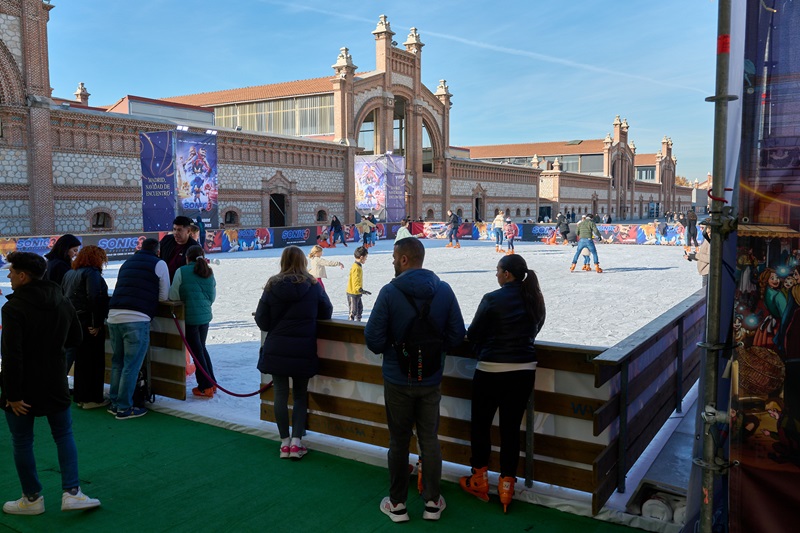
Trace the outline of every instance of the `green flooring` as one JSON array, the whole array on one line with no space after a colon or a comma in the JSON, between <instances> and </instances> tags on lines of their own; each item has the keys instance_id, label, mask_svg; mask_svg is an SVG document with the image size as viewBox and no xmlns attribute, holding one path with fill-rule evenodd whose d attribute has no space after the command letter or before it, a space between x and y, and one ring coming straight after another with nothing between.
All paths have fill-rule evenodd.
<instances>
[{"instance_id":1,"label":"green flooring","mask_svg":"<svg viewBox=\"0 0 800 533\"><path fill-rule=\"evenodd\" d=\"M122 533L128 531L167 532L198 531L341 532L384 531L402 529L418 531L502 531L607 533L630 532L629 528L514 500L507 516L494 495L489 505L463 493L457 485L443 482L443 493L448 505L439 522L422 521L423 504L413 487L408 502L411 518L407 524L394 524L378 510L379 501L388 494L388 476L385 469L312 451L299 463L279 459L277 442L153 412L140 419L119 422L103 410L86 411L73 407L74 431L79 452L81 487L86 493L101 500L103 507L92 511L64 513L60 512L60 478L55 448L45 419L37 419L35 449L47 512L39 516L13 516L0 514L0 532L60 532L81 531ZM4 421L0 423L0 500L19 498L20 488L14 467L8 430Z\"/></svg>"}]
</instances>

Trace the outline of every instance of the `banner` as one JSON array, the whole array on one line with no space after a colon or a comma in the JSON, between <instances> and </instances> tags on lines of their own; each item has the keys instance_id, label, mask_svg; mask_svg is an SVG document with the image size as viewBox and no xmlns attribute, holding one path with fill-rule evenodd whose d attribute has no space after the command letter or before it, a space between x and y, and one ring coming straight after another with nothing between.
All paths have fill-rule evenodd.
<instances>
[{"instance_id":1,"label":"banner","mask_svg":"<svg viewBox=\"0 0 800 533\"><path fill-rule=\"evenodd\" d=\"M175 133L171 131L140 133L140 153L142 188L142 210L143 230L147 232L168 230L172 230L172 223L175 216L175 171L173 159L173 137Z\"/></svg>"},{"instance_id":2,"label":"banner","mask_svg":"<svg viewBox=\"0 0 800 533\"><path fill-rule=\"evenodd\" d=\"M357 221L363 215L373 214L377 219L382 220L398 221L405 216L405 159L401 156L388 154L373 156L355 156L355 195L356 217Z\"/></svg>"},{"instance_id":3,"label":"banner","mask_svg":"<svg viewBox=\"0 0 800 533\"><path fill-rule=\"evenodd\" d=\"M730 532L768 531L794 531L794 513L800 506L800 374L800 231L800 128L797 81L800 76L800 32L800 5L790 2L747 1L743 73L734 89L739 91L742 113L739 161L739 211L738 246L735 262L735 300L733 304L733 341L735 348L732 378L730 441L730 500Z\"/></svg>"},{"instance_id":4,"label":"banner","mask_svg":"<svg viewBox=\"0 0 800 533\"><path fill-rule=\"evenodd\" d=\"M219 229L217 153L217 137L213 135L207 135L195 133L177 131L175 135L175 147L177 203L176 210L177 214L187 216L193 220L200 216L207 229Z\"/></svg>"}]
</instances>

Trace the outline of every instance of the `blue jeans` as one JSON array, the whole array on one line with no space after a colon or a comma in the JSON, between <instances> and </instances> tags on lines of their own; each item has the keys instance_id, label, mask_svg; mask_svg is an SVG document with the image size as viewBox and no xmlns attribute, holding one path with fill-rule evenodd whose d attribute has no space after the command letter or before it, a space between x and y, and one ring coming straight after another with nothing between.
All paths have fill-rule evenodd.
<instances>
[{"instance_id":1,"label":"blue jeans","mask_svg":"<svg viewBox=\"0 0 800 533\"><path fill-rule=\"evenodd\" d=\"M110 392L110 401L120 412L131 408L133 395L140 370L149 346L150 338L150 322L131 322L118 324L108 324L113 355L112 362Z\"/></svg>"},{"instance_id":2,"label":"blue jeans","mask_svg":"<svg viewBox=\"0 0 800 533\"><path fill-rule=\"evenodd\" d=\"M344 243L345 241L344 235L342 229L337 229L339 230L334 230L333 235L333 244L335 244L338 240Z\"/></svg>"},{"instance_id":3,"label":"blue jeans","mask_svg":"<svg viewBox=\"0 0 800 533\"><path fill-rule=\"evenodd\" d=\"M305 378L291 377L292 383L293 404L291 438L301 438L305 435L308 405L307 390L309 379ZM281 439L289 438L290 434L289 429L288 403L289 391L289 376L272 375L274 391L274 408L275 418Z\"/></svg>"},{"instance_id":4,"label":"blue jeans","mask_svg":"<svg viewBox=\"0 0 800 533\"><path fill-rule=\"evenodd\" d=\"M5 412L13 446L13 455L16 468L22 487L22 492L26 495L33 495L42 491L42 486L38 477L33 449L34 433L33 429L35 417L31 414L18 416L11 411ZM62 478L62 489L65 491L79 486L77 451L72 431L72 424L70 407L62 411L47 416L52 436L57 448L59 465Z\"/></svg>"},{"instance_id":5,"label":"blue jeans","mask_svg":"<svg viewBox=\"0 0 800 533\"><path fill-rule=\"evenodd\" d=\"M422 495L423 501L438 501L440 494L440 485L442 466L442 455L438 438L439 410L441 395L440 386L415 386L397 385L384 381L384 396L390 440L388 455L388 467L390 475L390 499L393 504L405 503L408 497L409 479L409 448L412 431L415 425L422 462L423 490Z\"/></svg>"},{"instance_id":6,"label":"blue jeans","mask_svg":"<svg viewBox=\"0 0 800 533\"><path fill-rule=\"evenodd\" d=\"M494 228L494 232L495 236L496 244L497 245L501 246L503 243L503 232L502 228Z\"/></svg>"},{"instance_id":7,"label":"blue jeans","mask_svg":"<svg viewBox=\"0 0 800 533\"><path fill-rule=\"evenodd\" d=\"M573 264L576 264L581 252L584 248L588 248L593 258L595 264L599 263L598 257L596 249L595 244L591 238L581 238L578 242L575 254L572 261Z\"/></svg>"},{"instance_id":8,"label":"blue jeans","mask_svg":"<svg viewBox=\"0 0 800 533\"><path fill-rule=\"evenodd\" d=\"M457 244L459 241L457 233L458 228L457 227L453 227L448 230L448 234L449 242L452 243L453 239L454 237Z\"/></svg>"}]
</instances>

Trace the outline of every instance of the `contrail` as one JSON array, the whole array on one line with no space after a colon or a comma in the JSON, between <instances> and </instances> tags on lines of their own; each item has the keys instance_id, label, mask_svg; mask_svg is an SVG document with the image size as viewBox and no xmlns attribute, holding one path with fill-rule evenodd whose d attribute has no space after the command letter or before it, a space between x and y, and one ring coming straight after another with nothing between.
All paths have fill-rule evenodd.
<instances>
[{"instance_id":1,"label":"contrail","mask_svg":"<svg viewBox=\"0 0 800 533\"><path fill-rule=\"evenodd\" d=\"M623 77L658 85L692 91L705 95L709 92L696 87L692 87L652 78L577 62L567 59L525 50L516 49L468 39L452 35L440 33L420 28L420 33L434 37L459 43L464 45L493 51L504 54L528 58L544 62L562 65L591 72L618 77ZM344 13L337 12L304 5L270 0L260 0L264 3L280 6L290 10L312 12L354 21L371 23L375 20Z\"/></svg>"}]
</instances>

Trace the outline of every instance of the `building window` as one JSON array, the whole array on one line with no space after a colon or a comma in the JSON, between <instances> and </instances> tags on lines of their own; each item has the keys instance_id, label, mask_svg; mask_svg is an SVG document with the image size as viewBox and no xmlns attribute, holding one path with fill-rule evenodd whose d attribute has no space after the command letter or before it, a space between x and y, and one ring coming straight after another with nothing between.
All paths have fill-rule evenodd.
<instances>
[{"instance_id":1,"label":"building window","mask_svg":"<svg viewBox=\"0 0 800 533\"><path fill-rule=\"evenodd\" d=\"M328 218L327 212L323 210L319 210L317 213L316 218L317 222L327 222Z\"/></svg>"},{"instance_id":2,"label":"building window","mask_svg":"<svg viewBox=\"0 0 800 533\"><path fill-rule=\"evenodd\" d=\"M215 126L233 128L240 126L245 130L297 136L316 135L329 135L334 133L333 106L333 94L323 94L265 101L221 106L215 108Z\"/></svg>"},{"instance_id":3,"label":"building window","mask_svg":"<svg viewBox=\"0 0 800 533\"><path fill-rule=\"evenodd\" d=\"M530 208L527 208L526 211L526 216L530 216L531 215Z\"/></svg>"},{"instance_id":4,"label":"building window","mask_svg":"<svg viewBox=\"0 0 800 533\"><path fill-rule=\"evenodd\" d=\"M603 154L592 154L590 155L584 155L580 156L580 172L586 174L603 173Z\"/></svg>"},{"instance_id":5,"label":"building window","mask_svg":"<svg viewBox=\"0 0 800 533\"><path fill-rule=\"evenodd\" d=\"M559 159L562 171L567 172L579 172L579 155L566 155Z\"/></svg>"},{"instance_id":6,"label":"building window","mask_svg":"<svg viewBox=\"0 0 800 533\"><path fill-rule=\"evenodd\" d=\"M225 212L224 217L224 221L225 225L234 225L234 226L239 224L239 215L234 211L230 210Z\"/></svg>"},{"instance_id":7,"label":"building window","mask_svg":"<svg viewBox=\"0 0 800 533\"><path fill-rule=\"evenodd\" d=\"M393 110L394 111L393 120L393 146L392 150L394 155L405 155L406 140L406 101L402 98L395 98Z\"/></svg>"},{"instance_id":8,"label":"building window","mask_svg":"<svg viewBox=\"0 0 800 533\"><path fill-rule=\"evenodd\" d=\"M426 220L432 220L434 217L434 212L432 209L428 209L426 213Z\"/></svg>"},{"instance_id":9,"label":"building window","mask_svg":"<svg viewBox=\"0 0 800 533\"><path fill-rule=\"evenodd\" d=\"M374 109L365 119L361 125L358 138L358 146L363 149L362 154L365 155L374 155L375 151L376 112Z\"/></svg>"},{"instance_id":10,"label":"building window","mask_svg":"<svg viewBox=\"0 0 800 533\"><path fill-rule=\"evenodd\" d=\"M655 181L655 166L651 166L647 167L636 167L636 179L640 181Z\"/></svg>"},{"instance_id":11,"label":"building window","mask_svg":"<svg viewBox=\"0 0 800 533\"><path fill-rule=\"evenodd\" d=\"M427 126L423 122L422 127L422 171L425 173L434 173L434 153L433 146Z\"/></svg>"},{"instance_id":12,"label":"building window","mask_svg":"<svg viewBox=\"0 0 800 533\"><path fill-rule=\"evenodd\" d=\"M91 222L91 230L105 230L113 228L113 221L112 217L108 212L100 211L92 215Z\"/></svg>"},{"instance_id":13,"label":"building window","mask_svg":"<svg viewBox=\"0 0 800 533\"><path fill-rule=\"evenodd\" d=\"M456 213L459 218L463 218L463 213L462 209L457 209Z\"/></svg>"},{"instance_id":14,"label":"building window","mask_svg":"<svg viewBox=\"0 0 800 533\"><path fill-rule=\"evenodd\" d=\"M518 217L522 216L521 215L521 211L518 207L515 212L515 216Z\"/></svg>"}]
</instances>

